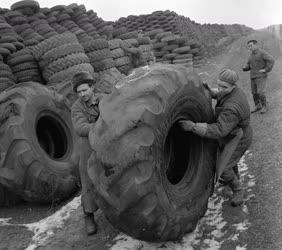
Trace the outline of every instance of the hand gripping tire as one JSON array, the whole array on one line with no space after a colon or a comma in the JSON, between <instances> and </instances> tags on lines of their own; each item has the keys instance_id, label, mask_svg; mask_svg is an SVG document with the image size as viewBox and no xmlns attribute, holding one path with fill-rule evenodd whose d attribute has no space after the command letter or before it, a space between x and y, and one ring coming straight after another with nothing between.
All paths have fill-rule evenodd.
<instances>
[{"instance_id":1,"label":"hand gripping tire","mask_svg":"<svg viewBox=\"0 0 282 250\"><path fill-rule=\"evenodd\" d=\"M37 203L49 203L58 201L70 197L77 189L77 177L74 144L75 138L70 117L69 107L62 100L61 96L37 83L27 82L29 83L19 84L1 93L0 98L0 109L1 113L0 122L0 151L1 155L0 168L0 185L20 196L24 200Z\"/></svg>"},{"instance_id":2,"label":"hand gripping tire","mask_svg":"<svg viewBox=\"0 0 282 250\"><path fill-rule=\"evenodd\" d=\"M135 238L147 241L163 241L180 239L184 234L193 230L196 226L197 222L206 212L209 197L213 191L213 184L215 168L216 145L213 140L204 139L188 132L184 132L178 125L177 120L188 119L197 122L213 122L213 112L210 100L206 97L203 86L198 76L192 72L188 73L186 68L182 66L155 64L150 66L136 69L128 76L117 83L112 93L100 101L100 116L95 126L91 130L89 135L90 143L94 151L91 156L88 173L97 191L97 202L112 225L127 234Z\"/></svg>"}]
</instances>

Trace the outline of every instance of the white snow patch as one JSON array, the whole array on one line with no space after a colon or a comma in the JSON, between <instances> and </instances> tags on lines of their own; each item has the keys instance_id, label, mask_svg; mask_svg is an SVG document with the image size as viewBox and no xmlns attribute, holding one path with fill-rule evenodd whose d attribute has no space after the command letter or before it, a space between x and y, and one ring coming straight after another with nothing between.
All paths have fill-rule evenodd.
<instances>
[{"instance_id":1,"label":"white snow patch","mask_svg":"<svg viewBox=\"0 0 282 250\"><path fill-rule=\"evenodd\" d=\"M236 250L247 250L247 245L243 245L245 246L236 246Z\"/></svg>"},{"instance_id":2,"label":"white snow patch","mask_svg":"<svg viewBox=\"0 0 282 250\"><path fill-rule=\"evenodd\" d=\"M248 229L248 225L251 224L247 221L249 220L246 220L241 223L235 224L234 225L232 225L236 227L236 231L240 232L244 231Z\"/></svg>"},{"instance_id":3,"label":"white snow patch","mask_svg":"<svg viewBox=\"0 0 282 250\"><path fill-rule=\"evenodd\" d=\"M6 226L10 225L9 220L13 219L11 218L0 218L0 226Z\"/></svg>"},{"instance_id":4,"label":"white snow patch","mask_svg":"<svg viewBox=\"0 0 282 250\"><path fill-rule=\"evenodd\" d=\"M17 224L9 223L10 218L0 219L0 226L23 226L34 233L31 244L25 249L27 250L31 250L35 249L39 246L43 246L47 239L54 234L54 230L58 229L63 227L64 223L68 217L69 217L71 212L75 210L79 207L81 203L81 200L80 195L79 197L75 197L74 199L50 216L43 219L37 222L26 224Z\"/></svg>"},{"instance_id":5,"label":"white snow patch","mask_svg":"<svg viewBox=\"0 0 282 250\"><path fill-rule=\"evenodd\" d=\"M81 199L80 196L76 197L70 202L64 206L59 210L50 216L43 219L37 222L29 224L23 224L23 226L25 226L31 231L35 234L32 239L32 244L25 250L32 250L36 248L37 246L44 245L44 244L48 238L54 234L54 230L60 228L64 225L65 220L69 217L71 212L75 210L79 207L81 203Z\"/></svg>"}]
</instances>

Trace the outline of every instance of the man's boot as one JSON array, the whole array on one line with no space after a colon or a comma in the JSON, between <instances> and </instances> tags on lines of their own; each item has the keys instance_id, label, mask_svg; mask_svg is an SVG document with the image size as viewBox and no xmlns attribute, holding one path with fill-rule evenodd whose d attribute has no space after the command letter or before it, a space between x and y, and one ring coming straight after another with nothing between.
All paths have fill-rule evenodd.
<instances>
[{"instance_id":1,"label":"man's boot","mask_svg":"<svg viewBox=\"0 0 282 250\"><path fill-rule=\"evenodd\" d=\"M232 180L229 185L233 192L233 196L231 200L231 205L234 206L239 206L243 204L244 193L240 185L240 182L236 176Z\"/></svg>"},{"instance_id":2,"label":"man's boot","mask_svg":"<svg viewBox=\"0 0 282 250\"><path fill-rule=\"evenodd\" d=\"M96 234L97 230L97 225L94 218L94 214L92 213L87 213L84 218L85 220L85 226L87 234L90 235Z\"/></svg>"},{"instance_id":3,"label":"man's boot","mask_svg":"<svg viewBox=\"0 0 282 250\"><path fill-rule=\"evenodd\" d=\"M267 112L267 104L265 95L261 95L260 100L261 98L262 108L260 111L261 114L263 114Z\"/></svg>"},{"instance_id":4,"label":"man's boot","mask_svg":"<svg viewBox=\"0 0 282 250\"><path fill-rule=\"evenodd\" d=\"M257 112L262 109L262 106L259 95L257 94L253 94L253 98L255 105L255 109L250 112L253 113Z\"/></svg>"}]
</instances>

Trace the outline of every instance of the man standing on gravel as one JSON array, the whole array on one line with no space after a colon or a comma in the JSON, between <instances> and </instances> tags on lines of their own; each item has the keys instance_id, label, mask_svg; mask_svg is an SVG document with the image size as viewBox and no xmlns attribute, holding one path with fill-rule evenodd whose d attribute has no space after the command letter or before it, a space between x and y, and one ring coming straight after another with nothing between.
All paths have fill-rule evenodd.
<instances>
[{"instance_id":1,"label":"man standing on gravel","mask_svg":"<svg viewBox=\"0 0 282 250\"><path fill-rule=\"evenodd\" d=\"M71 111L71 116L74 129L80 138L80 143L79 147L80 151L79 170L81 181L81 200L84 213L85 217L85 223L87 234L90 235L97 233L97 225L94 216L94 212L98 210L94 197L93 188L91 188L91 181L87 173L88 160L92 152L89 142L88 138L88 134L91 127L97 120L99 116L99 111L98 107L99 99L94 93L94 88L95 80L89 72L80 72L75 74L72 80L73 90L78 96L78 98L72 106Z\"/></svg>"},{"instance_id":2,"label":"man standing on gravel","mask_svg":"<svg viewBox=\"0 0 282 250\"><path fill-rule=\"evenodd\" d=\"M218 83L218 90L210 89L206 84L206 88L210 91L212 97L217 99L217 103L215 109L217 119L213 124L201 123L195 123L189 120L184 120L179 122L181 127L186 131L191 132L202 137L219 140L219 156L217 160L216 169L217 179L221 178L225 184L229 185L233 192L233 196L231 202L232 206L240 206L243 202L243 191L239 180L238 163L240 159L251 145L252 139L252 129L250 125L250 108L246 96L242 90L237 87L236 83L239 78L236 72L229 69L224 69L219 75L217 85Z\"/></svg>"},{"instance_id":3,"label":"man standing on gravel","mask_svg":"<svg viewBox=\"0 0 282 250\"><path fill-rule=\"evenodd\" d=\"M274 60L272 56L265 51L259 48L257 40L249 40L247 44L249 49L251 53L248 60L246 65L243 69L243 71L250 71L251 87L253 98L255 104L255 108L252 113L259 111L263 114L267 111L266 93L266 89L267 73L272 70L274 64Z\"/></svg>"}]
</instances>

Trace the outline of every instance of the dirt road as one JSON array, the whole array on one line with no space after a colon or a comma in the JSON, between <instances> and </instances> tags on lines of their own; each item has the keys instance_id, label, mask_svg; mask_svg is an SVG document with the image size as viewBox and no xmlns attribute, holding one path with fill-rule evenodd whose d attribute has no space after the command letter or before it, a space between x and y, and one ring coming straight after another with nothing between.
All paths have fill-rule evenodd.
<instances>
[{"instance_id":1,"label":"dirt road","mask_svg":"<svg viewBox=\"0 0 282 250\"><path fill-rule=\"evenodd\" d=\"M245 156L241 159L240 168L242 179L246 191L244 207L234 208L229 206L229 199L230 191L219 186L209 202L209 208L205 216L199 223L196 230L192 233L185 236L181 242L168 242L160 244L151 244L136 240L119 233L109 224L101 213L98 214L99 232L96 236L87 237L84 231L82 213L78 196L61 208L32 207L24 206L11 209L0 209L0 249L96 249L100 250L107 249L178 249L226 249L230 250L251 249L282 249L282 161L282 57L276 61L275 67L269 77L268 93L269 111L264 115L256 114L252 115L252 123L254 130L254 138L252 146ZM231 67L240 73L240 85L248 94L249 100L252 105L249 82L249 74L241 72L241 66L245 62L247 55L235 51L239 45L235 43L228 54L210 60L209 65L201 69L202 75L210 79L214 78L220 69L225 66Z\"/></svg>"}]
</instances>

